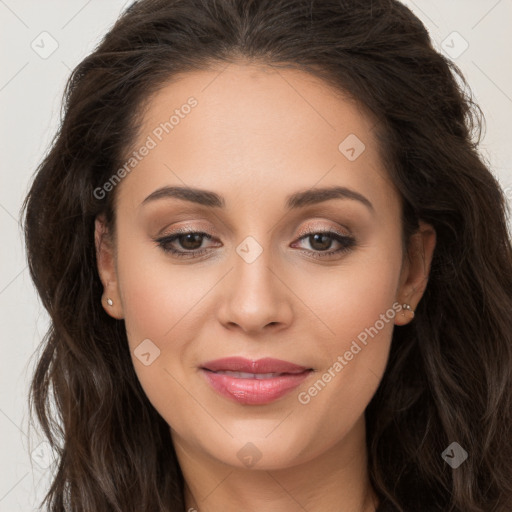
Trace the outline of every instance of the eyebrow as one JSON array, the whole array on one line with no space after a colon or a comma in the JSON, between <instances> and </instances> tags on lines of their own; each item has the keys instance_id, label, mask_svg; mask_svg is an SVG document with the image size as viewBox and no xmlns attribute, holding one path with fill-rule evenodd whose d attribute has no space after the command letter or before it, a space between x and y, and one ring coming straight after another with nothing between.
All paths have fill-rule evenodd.
<instances>
[{"instance_id":1,"label":"eyebrow","mask_svg":"<svg viewBox=\"0 0 512 512\"><path fill-rule=\"evenodd\" d=\"M315 204L334 199L345 199L354 200L364 204L367 208L373 212L375 211L371 202L363 195L349 188L338 186L333 187L317 188L297 192L287 196L285 205L288 210L295 209ZM225 201L223 197L214 192L196 188L175 186L165 186L156 190L144 199L141 206L157 200L174 198L214 208L225 208Z\"/></svg>"}]
</instances>

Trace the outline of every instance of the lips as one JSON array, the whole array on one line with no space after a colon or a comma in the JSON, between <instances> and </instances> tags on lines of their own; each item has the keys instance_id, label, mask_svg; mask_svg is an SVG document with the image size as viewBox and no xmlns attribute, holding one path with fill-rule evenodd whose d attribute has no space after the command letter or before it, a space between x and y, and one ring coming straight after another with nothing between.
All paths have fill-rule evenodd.
<instances>
[{"instance_id":1,"label":"lips","mask_svg":"<svg viewBox=\"0 0 512 512\"><path fill-rule=\"evenodd\" d=\"M297 365L287 361L270 358L266 358L254 361L249 360L241 357L231 357L210 361L203 364L202 368L215 372L240 372L252 374L297 374L309 370L306 367Z\"/></svg>"},{"instance_id":2,"label":"lips","mask_svg":"<svg viewBox=\"0 0 512 512\"><path fill-rule=\"evenodd\" d=\"M241 404L252 405L263 405L274 401L288 393L306 379L313 370L309 368L286 361L270 358L266 358L254 361L239 357L230 357L207 362L200 368L204 376L213 389L222 395Z\"/></svg>"}]
</instances>

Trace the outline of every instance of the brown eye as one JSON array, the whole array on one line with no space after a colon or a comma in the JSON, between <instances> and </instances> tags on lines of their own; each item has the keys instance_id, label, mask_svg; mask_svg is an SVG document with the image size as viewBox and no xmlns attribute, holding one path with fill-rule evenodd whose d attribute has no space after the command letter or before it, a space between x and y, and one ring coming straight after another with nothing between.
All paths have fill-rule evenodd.
<instances>
[{"instance_id":1,"label":"brown eye","mask_svg":"<svg viewBox=\"0 0 512 512\"><path fill-rule=\"evenodd\" d=\"M333 238L329 236L324 233L317 233L309 236L310 244L313 249L321 251L328 250L332 244Z\"/></svg>"},{"instance_id":2,"label":"brown eye","mask_svg":"<svg viewBox=\"0 0 512 512\"><path fill-rule=\"evenodd\" d=\"M308 240L311 250L303 251L315 258L325 258L350 251L356 244L355 238L351 236L341 234L334 231L313 231L302 236L299 240ZM333 243L338 243L341 247L335 250L328 251Z\"/></svg>"},{"instance_id":3,"label":"brown eye","mask_svg":"<svg viewBox=\"0 0 512 512\"><path fill-rule=\"evenodd\" d=\"M189 233L187 234L181 235L176 238L181 246L185 249L190 250L197 250L202 244L203 239L203 235L199 233Z\"/></svg>"},{"instance_id":4,"label":"brown eye","mask_svg":"<svg viewBox=\"0 0 512 512\"><path fill-rule=\"evenodd\" d=\"M205 248L200 249L204 239L212 240L212 236L207 233L189 231L191 232L180 232L159 238L155 240L160 248L165 252L173 254L175 256L180 257L193 258L203 254L209 250Z\"/></svg>"}]
</instances>

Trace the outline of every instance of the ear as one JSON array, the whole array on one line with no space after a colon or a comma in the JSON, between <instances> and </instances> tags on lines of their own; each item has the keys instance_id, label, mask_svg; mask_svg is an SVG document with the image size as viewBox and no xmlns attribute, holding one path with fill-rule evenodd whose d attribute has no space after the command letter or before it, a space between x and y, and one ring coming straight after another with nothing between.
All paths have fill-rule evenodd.
<instances>
[{"instance_id":1,"label":"ear","mask_svg":"<svg viewBox=\"0 0 512 512\"><path fill-rule=\"evenodd\" d=\"M423 295L427 285L432 260L436 243L436 233L434 228L429 224L419 220L419 229L411 236L407 252L402 269L397 297L401 305L404 304L410 304L412 311L403 309L395 316L395 325L404 325L410 322L414 317L414 311Z\"/></svg>"},{"instance_id":2,"label":"ear","mask_svg":"<svg viewBox=\"0 0 512 512\"><path fill-rule=\"evenodd\" d=\"M107 228L104 215L101 215L95 218L95 237L96 257L99 276L104 288L104 292L102 298L102 303L103 307L108 314L114 318L119 319L124 318L122 305L119 292L117 275L115 251L113 239Z\"/></svg>"}]
</instances>

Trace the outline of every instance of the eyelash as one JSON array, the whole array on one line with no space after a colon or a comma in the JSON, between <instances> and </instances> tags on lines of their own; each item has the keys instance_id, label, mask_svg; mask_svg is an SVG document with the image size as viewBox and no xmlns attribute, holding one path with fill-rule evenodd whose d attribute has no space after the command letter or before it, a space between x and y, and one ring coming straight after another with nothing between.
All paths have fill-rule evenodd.
<instances>
[{"instance_id":1,"label":"eyelash","mask_svg":"<svg viewBox=\"0 0 512 512\"><path fill-rule=\"evenodd\" d=\"M328 236L342 245L342 247L334 251L320 251L302 250L301 252L310 254L313 258L320 259L326 258L337 254L341 254L351 251L356 244L356 240L351 236L345 235L329 230L324 231L320 230L311 230L301 234L298 240L304 239L316 234ZM165 253L169 253L178 258L197 258L208 252L208 249L200 249L192 251L183 251L177 250L168 246L173 242L180 237L188 235L199 235L209 240L214 237L208 233L183 229L178 231L173 234L155 239L155 241L158 245Z\"/></svg>"}]
</instances>

